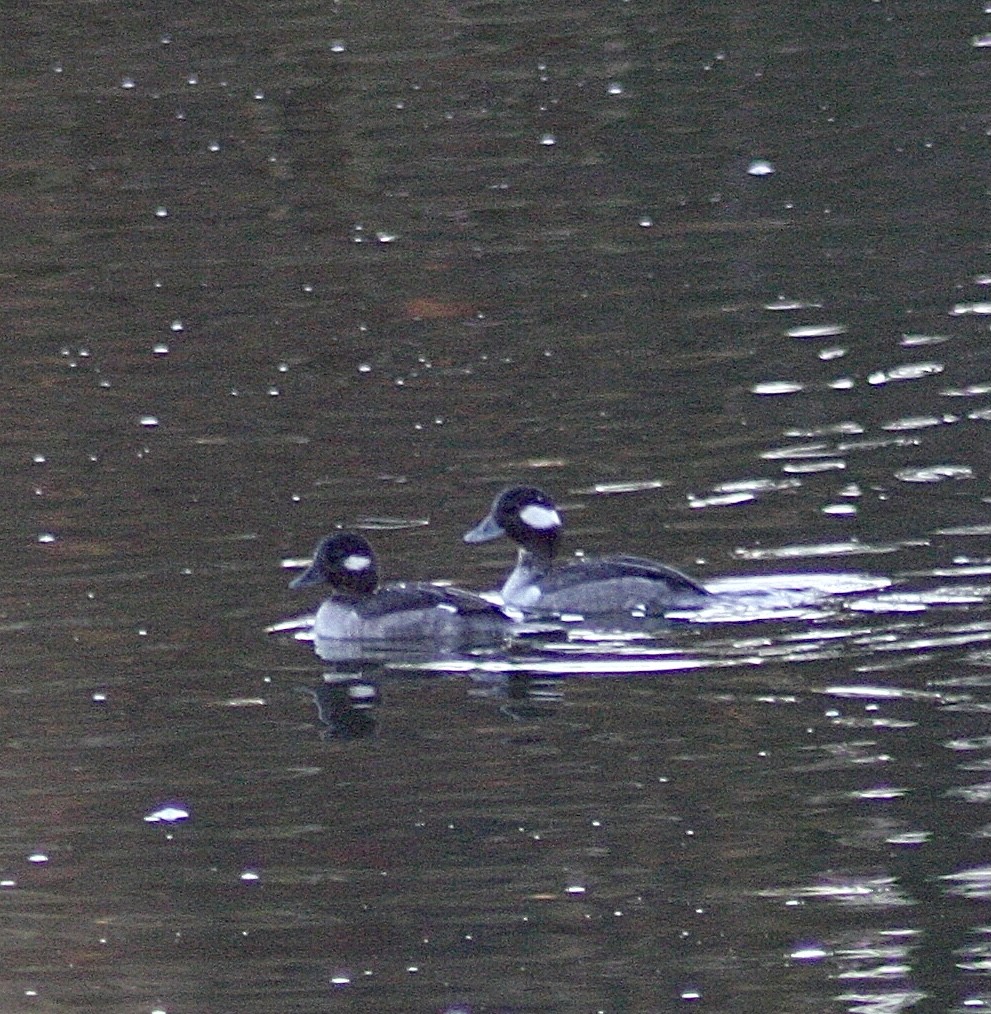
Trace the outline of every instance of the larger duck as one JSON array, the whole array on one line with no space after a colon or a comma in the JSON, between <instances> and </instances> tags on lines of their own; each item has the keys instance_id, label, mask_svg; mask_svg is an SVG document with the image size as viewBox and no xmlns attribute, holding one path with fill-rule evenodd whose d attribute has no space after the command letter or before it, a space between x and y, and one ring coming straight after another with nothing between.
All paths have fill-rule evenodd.
<instances>
[{"instance_id":1,"label":"larger duck","mask_svg":"<svg viewBox=\"0 0 991 1014\"><path fill-rule=\"evenodd\" d=\"M482 543L506 535L519 546L517 563L500 590L504 602L533 615L612 615L659 616L670 610L704 604L710 593L694 579L663 563L626 555L591 557L556 565L553 558L564 523L552 498L534 486L512 486L497 495L487 516L463 536L467 543Z\"/></svg>"}]
</instances>

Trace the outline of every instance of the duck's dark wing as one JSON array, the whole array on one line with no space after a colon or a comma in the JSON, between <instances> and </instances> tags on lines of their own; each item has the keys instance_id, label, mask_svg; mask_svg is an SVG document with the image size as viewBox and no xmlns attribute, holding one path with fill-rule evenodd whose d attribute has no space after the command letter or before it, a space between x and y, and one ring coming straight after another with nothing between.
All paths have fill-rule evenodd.
<instances>
[{"instance_id":1,"label":"duck's dark wing","mask_svg":"<svg viewBox=\"0 0 991 1014\"><path fill-rule=\"evenodd\" d=\"M674 594L706 596L712 594L697 581L673 567L653 560L623 555L604 557L596 557L555 568L542 582L546 590L551 584L555 591L592 581L605 581L626 578L638 578L662 583Z\"/></svg>"},{"instance_id":2,"label":"duck's dark wing","mask_svg":"<svg viewBox=\"0 0 991 1014\"><path fill-rule=\"evenodd\" d=\"M471 592L455 587L440 588L433 586L433 590L442 594L445 602L455 605L460 613L470 615L484 615L495 614L501 616L506 615L501 607Z\"/></svg>"},{"instance_id":3,"label":"duck's dark wing","mask_svg":"<svg viewBox=\"0 0 991 1014\"><path fill-rule=\"evenodd\" d=\"M376 593L362 600L360 611L363 617L371 619L395 613L442 607L447 607L463 616L488 616L501 617L505 615L499 607L471 593L456 588L442 587L420 582L398 582L381 586Z\"/></svg>"}]
</instances>

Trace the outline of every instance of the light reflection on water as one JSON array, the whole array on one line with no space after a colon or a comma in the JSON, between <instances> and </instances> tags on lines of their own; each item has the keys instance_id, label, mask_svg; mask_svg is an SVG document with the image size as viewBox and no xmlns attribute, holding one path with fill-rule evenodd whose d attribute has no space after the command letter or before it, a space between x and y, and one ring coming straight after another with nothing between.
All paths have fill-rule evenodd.
<instances>
[{"instance_id":1,"label":"light reflection on water","mask_svg":"<svg viewBox=\"0 0 991 1014\"><path fill-rule=\"evenodd\" d=\"M940 854L953 864L980 852L956 846L960 834L980 835L980 821L962 819L958 807L986 804L986 785L951 785L952 770L920 770L926 741L938 749L970 752L988 749L987 735L932 741L934 716L983 710L989 680L948 680L942 688L917 677L927 652L937 657L991 637L991 622L978 618L957 622L939 614L986 601L986 595L953 588L878 594L889 582L863 575L809 575L808 587L817 592L821 613L804 617L783 607L756 613L748 625L730 622L713 638L713 623L672 622L663 630L603 634L571 628L566 639L528 640L507 656L383 662L380 723L386 724L390 683L412 673L433 673L470 681L468 700L493 704L514 738L536 745L550 726L576 722L569 714L581 699L650 709L660 704L658 679L693 679L700 669L724 675L700 694L711 721L720 709L732 724L711 726L708 751L700 755L687 744L682 725L666 762L700 764L693 776L713 790L706 767L740 763L759 784L773 769L794 816L791 836L815 846L798 849L793 860L750 848L749 888L727 885L719 906L744 904L759 926L765 919L743 900L748 895L790 915L793 962L821 967L833 983L871 982L873 991L839 992L834 999L848 1010L904 1010L931 996L943 996L948 963L979 970L980 945L971 942L966 910L955 934L938 928L952 897L968 902L987 897L987 868L979 863L942 871L934 883L932 857ZM721 810L735 829L725 861L731 869L736 838L757 822L766 837L772 825L716 793L711 800L689 789L690 807L681 814L692 837ZM644 756L666 740L660 725L625 722L619 741ZM747 761L733 748L713 748L711 736L727 733L743 715L755 738ZM890 670L882 683L865 682L858 672L883 671L876 652L911 654L912 669ZM779 735L756 716L762 711L794 729L805 725L806 745L773 746ZM744 670L770 668L760 686L775 685L775 694L745 688ZM817 666L827 660L854 677L841 682L821 682ZM579 725L597 741L601 760L605 740L594 733L594 712L584 710ZM667 682L668 707L676 710L685 686ZM801 585L800 576L783 574L768 582L789 590ZM727 579L723 590L731 595L753 586L750 579ZM942 915L916 923L920 907L939 903ZM908 602L924 615L918 623L899 620ZM935 956L945 969L933 980L926 973ZM766 820L773 821L775 803L763 798ZM803 867L812 875L806 882L787 875ZM965 664L982 663L983 651L965 656ZM812 929L823 920L837 927L832 933ZM599 679L604 676L634 678L634 684ZM823 906L836 907L844 916L826 917ZM582 898L594 898L596 889L583 886ZM982 766L962 764L959 773Z\"/></svg>"},{"instance_id":2,"label":"light reflection on water","mask_svg":"<svg viewBox=\"0 0 991 1014\"><path fill-rule=\"evenodd\" d=\"M245 5L239 24L208 4L164 20L88 5L18 10L5 63L8 359L4 463L8 544L1 584L5 814L0 863L3 1011L101 1010L655 1011L697 1002L717 1011L950 1011L987 1007L989 590L986 428L988 408L985 61L982 33L948 5L923 5L902 19L873 4L858 12L712 4L678 10L633 1L624 5L418 7ZM524 637L508 650L465 656L353 651L324 665L307 641L261 631L294 608L277 565L338 523L380 531L389 575L497 587L511 554L466 556L458 536L501 483L531 479L568 499L570 544L662 557L728 596L661 629Z\"/></svg>"}]
</instances>

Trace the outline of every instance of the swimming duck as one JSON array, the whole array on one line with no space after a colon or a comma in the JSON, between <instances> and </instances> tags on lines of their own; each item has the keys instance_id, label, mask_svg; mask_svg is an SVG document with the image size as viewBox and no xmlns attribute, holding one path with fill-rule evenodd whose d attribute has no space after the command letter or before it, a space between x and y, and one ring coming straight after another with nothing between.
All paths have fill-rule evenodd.
<instances>
[{"instance_id":1,"label":"swimming duck","mask_svg":"<svg viewBox=\"0 0 991 1014\"><path fill-rule=\"evenodd\" d=\"M346 532L328 535L318 543L310 566L289 584L294 589L327 585L334 593L320 605L314 620L313 632L315 640L362 640L384 642L411 642L438 641L462 643L499 642L513 622L499 607L472 593L451 587L441 587L423 582L396 582L379 586L376 557L364 536Z\"/></svg>"},{"instance_id":2,"label":"swimming duck","mask_svg":"<svg viewBox=\"0 0 991 1014\"><path fill-rule=\"evenodd\" d=\"M555 503L546 493L532 486L513 486L497 495L487 516L463 536L466 543L480 543L505 535L519 545L518 561L500 591L504 602L534 615L565 615L630 614L638 616L658 616L669 610L699 604L711 594L694 579L663 563L631 556L590 557L556 566L553 557L564 524Z\"/></svg>"}]
</instances>

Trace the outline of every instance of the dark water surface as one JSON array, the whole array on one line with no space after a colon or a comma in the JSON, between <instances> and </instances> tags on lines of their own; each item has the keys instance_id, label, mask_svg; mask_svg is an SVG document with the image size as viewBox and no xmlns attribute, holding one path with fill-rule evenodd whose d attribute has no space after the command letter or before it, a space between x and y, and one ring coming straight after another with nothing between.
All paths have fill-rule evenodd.
<instances>
[{"instance_id":1,"label":"dark water surface","mask_svg":"<svg viewBox=\"0 0 991 1014\"><path fill-rule=\"evenodd\" d=\"M6 18L3 90L5 540L2 568L4 816L0 845L0 1008L6 1012L668 1012L972 1011L991 1006L991 600L988 98L991 23L979 4L597 3L171 3L167 11L98 2L21 5ZM828 588L790 608L714 611L648 637L524 644L508 655L336 665L331 684L308 645L263 631L313 603L288 592L286 567L335 524L369 529L388 575L495 587L513 555L507 543L467 548L459 539L503 484L523 479L547 487L567 511L571 547L655 555L706 580L806 572Z\"/></svg>"}]
</instances>

